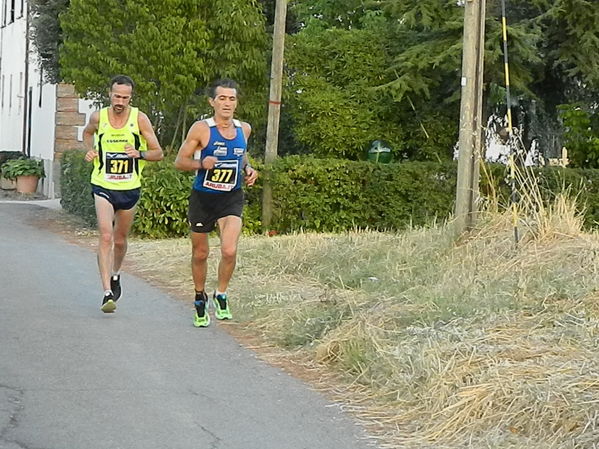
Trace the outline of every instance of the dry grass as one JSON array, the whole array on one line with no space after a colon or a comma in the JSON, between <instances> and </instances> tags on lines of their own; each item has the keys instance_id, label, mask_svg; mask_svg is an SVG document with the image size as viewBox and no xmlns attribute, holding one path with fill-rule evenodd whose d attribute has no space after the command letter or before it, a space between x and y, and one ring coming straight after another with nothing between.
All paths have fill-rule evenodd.
<instances>
[{"instance_id":1,"label":"dry grass","mask_svg":"<svg viewBox=\"0 0 599 449\"><path fill-rule=\"evenodd\" d=\"M281 347L270 360L290 354L320 379L318 386L342 402L364 423L383 448L599 448L599 235L583 232L581 218L568 196L559 196L550 207L543 207L532 194L520 202L519 218L520 244L514 246L512 213L484 213L476 230L456 245L447 226L398 233L354 232L341 235L299 234L290 236L241 238L237 271L231 289L237 319L267 344ZM184 240L136 241L131 245L130 256L137 270L191 302L192 286L189 270L190 242ZM218 248L214 239L209 278L214 282Z\"/></svg>"}]
</instances>

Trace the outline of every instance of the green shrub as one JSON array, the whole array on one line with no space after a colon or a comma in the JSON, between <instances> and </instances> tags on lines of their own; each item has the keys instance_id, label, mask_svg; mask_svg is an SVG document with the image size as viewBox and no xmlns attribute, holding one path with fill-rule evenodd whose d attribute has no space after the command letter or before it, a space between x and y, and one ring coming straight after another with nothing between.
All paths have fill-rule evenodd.
<instances>
[{"instance_id":1,"label":"green shrub","mask_svg":"<svg viewBox=\"0 0 599 449\"><path fill-rule=\"evenodd\" d=\"M61 193L61 205L64 210L80 217L91 226L95 226L96 222L95 208L91 191L90 176L91 176L92 164L84 160L85 151L79 150L65 152L61 160L61 175L60 179Z\"/></svg>"},{"instance_id":2,"label":"green shrub","mask_svg":"<svg viewBox=\"0 0 599 449\"><path fill-rule=\"evenodd\" d=\"M187 221L187 215L188 199L194 174L190 172L180 172L174 168L174 154L170 154L161 161L148 163L144 169L142 184L142 193L133 227L134 232L140 236L154 238L164 238L187 235L189 228Z\"/></svg>"},{"instance_id":3,"label":"green shrub","mask_svg":"<svg viewBox=\"0 0 599 449\"><path fill-rule=\"evenodd\" d=\"M188 234L187 212L188 198L192 185L194 174L190 172L181 172L175 169L174 164L175 153L167 151L167 155L163 161L149 163L145 166L142 184L142 192L132 230L139 236L153 238L165 238L183 236ZM61 189L62 193L61 204L64 210L81 217L90 225L96 225L95 207L91 193L90 179L92 164L84 162L84 151L70 151L65 153L61 162ZM260 233L261 191L259 186L248 190L247 201L253 202L244 212L244 233ZM259 164L252 163L260 170Z\"/></svg>"},{"instance_id":4,"label":"green shrub","mask_svg":"<svg viewBox=\"0 0 599 449\"><path fill-rule=\"evenodd\" d=\"M451 215L455 202L456 162L411 162L388 164L332 159L319 159L309 156L291 156L277 159L267 173L261 164L253 162L260 175L255 186L246 190L246 206L244 210L244 234L261 233L262 195L262 183L269 177L273 191L273 215L271 230L281 234L301 230L321 232L340 232L352 229L400 230L409 226L425 226L436 220L443 221ZM174 154L169 154L163 161L149 164L145 167L142 194L133 228L136 234L144 237L157 238L184 236L188 234L187 214L188 198L194 174L181 172L174 168ZM585 210L585 225L590 228L599 224L599 170L546 167L531 169L536 177L540 192L548 202L565 189L578 197L581 210ZM67 152L62 161L62 205L65 210L83 217L91 224L95 224L95 214L89 181L91 164L83 162L83 152ZM480 189L482 198L495 198L502 207L509 204L510 190L507 180L507 167L499 164L487 164L481 174Z\"/></svg>"},{"instance_id":5,"label":"green shrub","mask_svg":"<svg viewBox=\"0 0 599 449\"><path fill-rule=\"evenodd\" d=\"M24 154L20 151L0 151L0 168L8 161L14 159L23 158Z\"/></svg>"},{"instance_id":6,"label":"green shrub","mask_svg":"<svg viewBox=\"0 0 599 449\"><path fill-rule=\"evenodd\" d=\"M39 178L45 177L45 173L42 160L28 158L20 158L16 159L11 159L5 162L2 166L1 173L4 178L14 180L20 176L36 176Z\"/></svg>"},{"instance_id":7,"label":"green shrub","mask_svg":"<svg viewBox=\"0 0 599 449\"><path fill-rule=\"evenodd\" d=\"M366 162L294 156L275 161L273 165L272 179L274 203L273 228L281 232L295 231L300 229L324 232L337 232L353 228L390 229L400 229L410 224L424 225L437 218L442 219L448 217L452 210L455 188L455 164L422 162L398 164L375 164Z\"/></svg>"},{"instance_id":8,"label":"green shrub","mask_svg":"<svg viewBox=\"0 0 599 449\"><path fill-rule=\"evenodd\" d=\"M558 107L560 117L564 124L565 130L564 136L565 144L568 149L568 156L573 167L595 168L599 168L599 114L594 111L590 111L583 103L564 104Z\"/></svg>"},{"instance_id":9,"label":"green shrub","mask_svg":"<svg viewBox=\"0 0 599 449\"><path fill-rule=\"evenodd\" d=\"M133 229L139 236L154 238L165 238L188 235L189 229L187 218L188 200L195 174L191 172L182 172L174 168L175 153L171 151L161 162L147 164L144 170L143 188ZM244 233L249 234L259 233L261 229L261 193L260 177L256 186L246 190L246 206L244 210ZM253 162L252 165L260 171L260 164Z\"/></svg>"}]
</instances>

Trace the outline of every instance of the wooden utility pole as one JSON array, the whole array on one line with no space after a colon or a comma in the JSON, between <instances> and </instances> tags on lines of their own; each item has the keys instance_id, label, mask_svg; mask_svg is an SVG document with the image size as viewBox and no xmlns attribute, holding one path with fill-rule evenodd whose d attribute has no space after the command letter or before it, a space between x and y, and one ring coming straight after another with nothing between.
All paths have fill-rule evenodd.
<instances>
[{"instance_id":1,"label":"wooden utility pole","mask_svg":"<svg viewBox=\"0 0 599 449\"><path fill-rule=\"evenodd\" d=\"M479 165L482 146L482 130L484 126L482 122L482 95L483 87L485 16L486 0L466 0L465 4L461 92L458 169L457 181L455 215L455 231L458 236L475 225L476 219L479 187Z\"/></svg>"},{"instance_id":2,"label":"wooden utility pole","mask_svg":"<svg viewBox=\"0 0 599 449\"><path fill-rule=\"evenodd\" d=\"M267 175L263 184L262 215L262 226L263 230L267 231L271 225L273 205L272 188L268 179L268 175L271 165L277 156L282 87L283 62L287 0L277 0L276 4L273 37L273 42L269 104L266 142L265 151L265 170Z\"/></svg>"}]
</instances>

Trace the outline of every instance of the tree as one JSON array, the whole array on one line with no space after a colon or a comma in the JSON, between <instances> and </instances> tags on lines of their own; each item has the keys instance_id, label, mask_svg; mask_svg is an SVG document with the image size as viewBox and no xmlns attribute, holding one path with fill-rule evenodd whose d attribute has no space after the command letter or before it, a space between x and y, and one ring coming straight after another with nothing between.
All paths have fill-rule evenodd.
<instances>
[{"instance_id":1,"label":"tree","mask_svg":"<svg viewBox=\"0 0 599 449\"><path fill-rule=\"evenodd\" d=\"M379 122L388 124L400 156L412 159L450 158L452 142L457 136L463 33L463 0L307 0L294 3L294 10L302 27L294 44L298 49L309 42L308 35L317 36L311 43L310 58L298 58L293 46L289 51L290 88L309 82L300 96L292 94L293 117L297 126L296 139L309 146L315 146L317 152L347 154L347 148L339 145L343 132L348 132L349 142L367 141ZM507 10L510 81L516 126L524 127L525 137L541 139L547 148L555 139L558 126L557 105L570 101L596 98L599 69L595 51L599 43L599 3L586 0L509 0ZM505 115L505 89L500 0L487 0L485 56L485 102L487 114ZM337 111L353 111L358 123L376 123L361 130L335 130L335 122L321 131L329 133L327 141L336 142L341 150L327 149L317 142L316 122L302 115L307 111L314 118L332 117L331 103ZM349 41L366 52L364 62L381 76L377 79L365 77L354 66L337 64L334 73L323 74L316 66L327 67L356 50L342 44ZM361 40L357 31L370 31L377 37ZM369 98L364 93L373 91L380 95ZM343 83L336 80L342 71L350 72L341 76ZM373 42L385 43L373 49ZM330 34L335 29L340 35Z\"/></svg>"},{"instance_id":2,"label":"tree","mask_svg":"<svg viewBox=\"0 0 599 449\"><path fill-rule=\"evenodd\" d=\"M243 92L253 92L241 105L240 114L250 120L262 116L267 78L265 51L266 41L263 16L257 2L251 0L72 0L68 11L61 16L60 22L64 32L64 42L60 54L61 72L65 80L73 83L80 94L101 103L106 101L108 80L115 74L123 73L132 77L136 83L135 103L150 115L162 139L176 137L194 117L208 111L206 102L196 97L214 78L229 77L239 80Z\"/></svg>"},{"instance_id":3,"label":"tree","mask_svg":"<svg viewBox=\"0 0 599 449\"><path fill-rule=\"evenodd\" d=\"M599 40L599 3L585 0L509 0L507 9L510 85L517 112L514 116L521 121L529 140L538 138L547 152L556 151L549 146L555 139L559 104L596 95L599 73L599 61L594 57ZM399 100L407 93L416 93L430 99L434 92L441 93L448 107L459 99L458 83L461 52L461 36L463 8L454 0L388 0L385 5L387 14L394 19L394 42L398 43L394 51L392 68L398 75L388 85ZM485 59L485 95L488 115L493 112L501 115L505 113L504 71L501 45L500 0L487 0Z\"/></svg>"},{"instance_id":4,"label":"tree","mask_svg":"<svg viewBox=\"0 0 599 449\"><path fill-rule=\"evenodd\" d=\"M288 94L289 114L293 119L295 138L302 148L310 148L315 155L356 159L364 156L372 141L382 139L390 143L396 159L439 160L451 158L457 133L457 108L437 108L444 98L436 91L428 98L421 98L416 91L403 98L397 98L391 85L396 78L396 71L390 68L394 55L395 44L391 17L383 10L382 2L311 0L294 5L299 20L305 24L301 31L290 38L287 53Z\"/></svg>"},{"instance_id":5,"label":"tree","mask_svg":"<svg viewBox=\"0 0 599 449\"><path fill-rule=\"evenodd\" d=\"M31 28L31 38L39 56L41 68L46 80L51 83L58 83L60 80L59 57L59 46L62 41L62 32L59 22L59 15L68 9L69 4L69 0L30 0Z\"/></svg>"}]
</instances>

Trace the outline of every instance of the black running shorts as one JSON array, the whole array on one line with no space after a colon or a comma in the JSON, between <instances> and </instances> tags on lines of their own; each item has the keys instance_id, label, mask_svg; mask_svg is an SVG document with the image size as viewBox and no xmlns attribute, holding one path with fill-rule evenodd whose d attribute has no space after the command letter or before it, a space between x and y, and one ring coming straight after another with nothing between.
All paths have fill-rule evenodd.
<instances>
[{"instance_id":1,"label":"black running shorts","mask_svg":"<svg viewBox=\"0 0 599 449\"><path fill-rule=\"evenodd\" d=\"M106 199L111 203L115 211L122 210L128 210L134 207L140 198L140 188L129 190L122 190L124 191L106 189L102 187L92 184L92 196L96 195Z\"/></svg>"},{"instance_id":2,"label":"black running shorts","mask_svg":"<svg viewBox=\"0 0 599 449\"><path fill-rule=\"evenodd\" d=\"M189 199L188 219L191 231L199 233L207 233L214 230L217 220L227 216L236 216L241 217L244 203L244 194L242 189L238 189L230 192L216 193L212 193L202 192L192 189Z\"/></svg>"}]
</instances>

